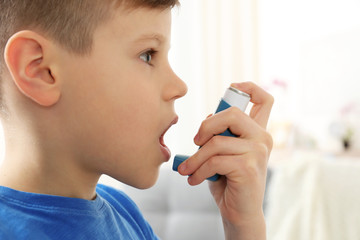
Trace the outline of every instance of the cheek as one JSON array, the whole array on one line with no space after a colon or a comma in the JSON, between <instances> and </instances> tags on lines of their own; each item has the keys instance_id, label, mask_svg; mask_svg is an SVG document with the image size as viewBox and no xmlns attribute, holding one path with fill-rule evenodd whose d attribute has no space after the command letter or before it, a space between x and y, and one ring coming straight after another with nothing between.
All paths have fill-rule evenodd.
<instances>
[{"instance_id":1,"label":"cheek","mask_svg":"<svg viewBox=\"0 0 360 240\"><path fill-rule=\"evenodd\" d=\"M77 134L79 137L77 141L78 149L81 149L80 156L86 164L90 164L93 169L114 177L118 175L117 179L122 176L127 176L123 181L132 178L127 173L133 174L138 173L147 179L153 177L155 171L159 164L159 154L160 152L158 139L160 134L158 124L158 114L153 114L152 110L155 106L146 105L145 108L139 108L137 103L133 105L129 104L125 107L112 102L113 107L85 113L82 117L85 121L79 122L79 126L83 130Z\"/></svg>"},{"instance_id":2,"label":"cheek","mask_svg":"<svg viewBox=\"0 0 360 240\"><path fill-rule=\"evenodd\" d=\"M159 133L159 114L158 107L155 103L148 100L139 102L135 101L129 104L124 108L120 110L121 113L116 117L119 122L119 126L118 126L127 138L129 143L144 148L148 147L147 145L151 144L160 136L156 136L161 133Z\"/></svg>"},{"instance_id":3,"label":"cheek","mask_svg":"<svg viewBox=\"0 0 360 240\"><path fill-rule=\"evenodd\" d=\"M81 158L87 163L91 162L93 168L103 171L123 173L127 169L132 172L152 164L157 157L159 151L158 140L162 126L158 125L161 119L160 110L160 95L156 84L147 79L139 73L133 74L119 70L107 71L103 69L88 68L91 70L81 72L78 68L73 73L68 92L64 99L69 99L67 104L75 119L68 124L72 129L72 143L77 146L76 150Z\"/></svg>"},{"instance_id":4,"label":"cheek","mask_svg":"<svg viewBox=\"0 0 360 240\"><path fill-rule=\"evenodd\" d=\"M101 141L107 144L110 142L114 149L109 149L107 150L117 152L120 148L127 156L130 152L131 155L142 152L138 148L148 148L158 136L157 135L159 131L159 107L156 100L145 94L139 91L119 91L114 94L113 92L108 93L104 93L102 98L95 102L96 106L94 109L98 109L89 114L95 114L95 116L89 116L96 121L91 124L98 126L98 130L95 131L97 136L102 135L106 138Z\"/></svg>"}]
</instances>

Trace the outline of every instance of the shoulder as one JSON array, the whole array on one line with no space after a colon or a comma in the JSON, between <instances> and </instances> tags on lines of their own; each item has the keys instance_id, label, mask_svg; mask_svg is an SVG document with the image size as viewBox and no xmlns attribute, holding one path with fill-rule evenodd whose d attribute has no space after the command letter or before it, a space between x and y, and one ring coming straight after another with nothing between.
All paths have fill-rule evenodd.
<instances>
[{"instance_id":1,"label":"shoulder","mask_svg":"<svg viewBox=\"0 0 360 240\"><path fill-rule=\"evenodd\" d=\"M131 220L131 219L140 224L145 222L145 220L140 210L133 200L126 194L122 191L109 186L99 184L97 187L97 194L101 197L114 209L121 215L129 220Z\"/></svg>"},{"instance_id":2,"label":"shoulder","mask_svg":"<svg viewBox=\"0 0 360 240\"><path fill-rule=\"evenodd\" d=\"M140 211L134 201L126 194L122 191L106 185L98 184L96 190L98 195L105 199L107 201L112 205L122 205L128 209L129 208L135 208L134 210Z\"/></svg>"},{"instance_id":3,"label":"shoulder","mask_svg":"<svg viewBox=\"0 0 360 240\"><path fill-rule=\"evenodd\" d=\"M159 239L154 233L151 227L145 219L142 214L140 210L132 199L122 191L102 184L98 184L96 190L98 195L101 197L119 214L133 227L139 229L146 237L146 239Z\"/></svg>"},{"instance_id":4,"label":"shoulder","mask_svg":"<svg viewBox=\"0 0 360 240\"><path fill-rule=\"evenodd\" d=\"M101 196L104 197L104 196L106 197L110 195L114 195L124 197L128 199L130 199L124 192L120 190L110 186L101 184L98 184L96 188L97 193Z\"/></svg>"}]
</instances>

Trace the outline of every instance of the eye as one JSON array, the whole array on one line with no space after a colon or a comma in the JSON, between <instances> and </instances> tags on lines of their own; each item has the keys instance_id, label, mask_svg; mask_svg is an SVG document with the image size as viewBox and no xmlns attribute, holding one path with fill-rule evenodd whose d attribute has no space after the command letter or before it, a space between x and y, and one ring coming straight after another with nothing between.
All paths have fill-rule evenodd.
<instances>
[{"instance_id":1,"label":"eye","mask_svg":"<svg viewBox=\"0 0 360 240\"><path fill-rule=\"evenodd\" d=\"M140 55L140 59L146 63L151 65L151 63L152 59L156 52L155 50L151 49L145 52Z\"/></svg>"}]
</instances>

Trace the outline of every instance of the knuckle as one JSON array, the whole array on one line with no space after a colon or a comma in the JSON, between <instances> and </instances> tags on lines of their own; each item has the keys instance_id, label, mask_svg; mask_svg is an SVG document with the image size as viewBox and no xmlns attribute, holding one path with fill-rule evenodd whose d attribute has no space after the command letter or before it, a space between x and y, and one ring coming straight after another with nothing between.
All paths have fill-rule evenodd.
<instances>
[{"instance_id":1,"label":"knuckle","mask_svg":"<svg viewBox=\"0 0 360 240\"><path fill-rule=\"evenodd\" d=\"M242 111L237 107L232 106L232 107L229 108L229 112L233 115L239 116L237 115L242 114Z\"/></svg>"},{"instance_id":2,"label":"knuckle","mask_svg":"<svg viewBox=\"0 0 360 240\"><path fill-rule=\"evenodd\" d=\"M258 155L259 155L260 159L267 159L268 155L269 155L269 151L267 146L263 143L258 143L256 147Z\"/></svg>"},{"instance_id":3,"label":"knuckle","mask_svg":"<svg viewBox=\"0 0 360 240\"><path fill-rule=\"evenodd\" d=\"M275 99L270 93L268 98L270 99L268 100L271 105L273 105L275 101Z\"/></svg>"},{"instance_id":4,"label":"knuckle","mask_svg":"<svg viewBox=\"0 0 360 240\"><path fill-rule=\"evenodd\" d=\"M222 137L217 135L215 136L214 136L209 140L209 144L211 147L215 147L220 145L222 141Z\"/></svg>"},{"instance_id":5,"label":"knuckle","mask_svg":"<svg viewBox=\"0 0 360 240\"><path fill-rule=\"evenodd\" d=\"M269 132L265 132L264 135L264 136L265 142L264 140L266 147L267 145L268 150L271 151L273 147L273 139L270 133Z\"/></svg>"},{"instance_id":6,"label":"knuckle","mask_svg":"<svg viewBox=\"0 0 360 240\"><path fill-rule=\"evenodd\" d=\"M203 132L207 132L209 128L209 123L208 119L204 119L206 120L203 120L201 124L200 129L199 131Z\"/></svg>"},{"instance_id":7,"label":"knuckle","mask_svg":"<svg viewBox=\"0 0 360 240\"><path fill-rule=\"evenodd\" d=\"M212 169L217 168L220 162L218 157L216 156L211 157L210 159L208 159L207 163L209 168Z\"/></svg>"},{"instance_id":8,"label":"knuckle","mask_svg":"<svg viewBox=\"0 0 360 240\"><path fill-rule=\"evenodd\" d=\"M228 119L231 121L229 122L234 122L238 121L241 116L243 113L239 108L235 107L230 107L228 110L228 116L229 114Z\"/></svg>"},{"instance_id":9,"label":"knuckle","mask_svg":"<svg viewBox=\"0 0 360 240\"><path fill-rule=\"evenodd\" d=\"M266 92L265 91L266 96L265 94L264 101L264 105L265 105L271 108L273 107L275 100L275 98L270 94Z\"/></svg>"},{"instance_id":10,"label":"knuckle","mask_svg":"<svg viewBox=\"0 0 360 240\"><path fill-rule=\"evenodd\" d=\"M259 149L260 159L261 159L266 161L266 163L269 156L270 152L268 148L265 144L262 144L260 150Z\"/></svg>"},{"instance_id":11,"label":"knuckle","mask_svg":"<svg viewBox=\"0 0 360 240\"><path fill-rule=\"evenodd\" d=\"M257 161L252 161L254 164L259 163L257 164L262 165L264 161L266 164L269 157L270 151L268 147L265 143L261 142L252 142L253 156L256 160Z\"/></svg>"}]
</instances>

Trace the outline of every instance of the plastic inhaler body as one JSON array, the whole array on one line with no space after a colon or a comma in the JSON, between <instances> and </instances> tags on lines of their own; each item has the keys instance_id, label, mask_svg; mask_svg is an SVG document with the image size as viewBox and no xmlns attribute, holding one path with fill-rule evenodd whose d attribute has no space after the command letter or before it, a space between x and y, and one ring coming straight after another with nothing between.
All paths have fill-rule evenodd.
<instances>
[{"instance_id":1,"label":"plastic inhaler body","mask_svg":"<svg viewBox=\"0 0 360 240\"><path fill-rule=\"evenodd\" d=\"M238 107L240 110L245 111L246 108L250 100L250 96L249 95L234 88L230 87L226 91L223 98L221 100L217 109L215 113L217 113L226 109L232 106ZM184 161L189 158L189 156L181 155L176 155L174 159L173 166L173 171L177 171L179 165ZM218 135L236 137L228 128L226 131ZM215 175L209 178L207 180L214 181L218 180L220 176L219 174L215 174Z\"/></svg>"}]
</instances>

